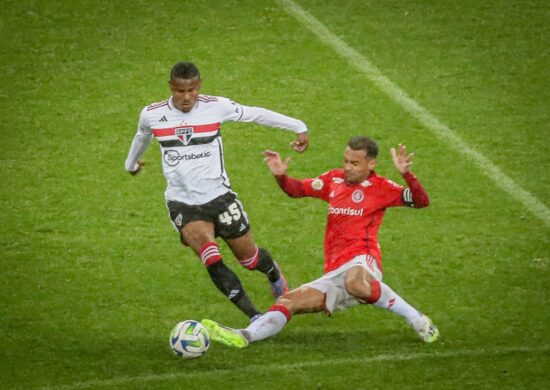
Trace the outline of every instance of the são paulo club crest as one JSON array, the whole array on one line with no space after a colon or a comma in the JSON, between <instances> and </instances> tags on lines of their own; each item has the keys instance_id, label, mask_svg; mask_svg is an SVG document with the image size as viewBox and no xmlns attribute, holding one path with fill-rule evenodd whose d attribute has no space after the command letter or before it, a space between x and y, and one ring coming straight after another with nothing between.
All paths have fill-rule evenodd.
<instances>
[{"instance_id":1,"label":"s\u00e3o paulo club crest","mask_svg":"<svg viewBox=\"0 0 550 390\"><path fill-rule=\"evenodd\" d=\"M354 202L356 203L360 203L364 198L364 194L362 190L358 189L353 192L351 197Z\"/></svg>"},{"instance_id":2,"label":"s\u00e3o paulo club crest","mask_svg":"<svg viewBox=\"0 0 550 390\"><path fill-rule=\"evenodd\" d=\"M186 145L188 144L193 135L193 127L185 127L181 128L176 128L175 131L176 136Z\"/></svg>"}]
</instances>

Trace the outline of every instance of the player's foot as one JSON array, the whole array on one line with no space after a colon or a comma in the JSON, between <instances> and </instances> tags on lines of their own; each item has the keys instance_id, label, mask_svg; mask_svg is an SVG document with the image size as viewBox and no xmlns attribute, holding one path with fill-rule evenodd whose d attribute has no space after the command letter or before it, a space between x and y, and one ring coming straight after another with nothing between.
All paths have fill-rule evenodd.
<instances>
[{"instance_id":1,"label":"player's foot","mask_svg":"<svg viewBox=\"0 0 550 390\"><path fill-rule=\"evenodd\" d=\"M274 282L270 282L273 298L277 298L283 295L289 291L289 287L287 281L280 268L276 262L274 262L274 265L279 271L280 276L278 280Z\"/></svg>"},{"instance_id":2,"label":"player's foot","mask_svg":"<svg viewBox=\"0 0 550 390\"><path fill-rule=\"evenodd\" d=\"M431 319L425 315L422 315L418 320L414 322L413 326L419 336L424 342L429 343L435 342L439 336L439 332L437 328L433 323Z\"/></svg>"},{"instance_id":3,"label":"player's foot","mask_svg":"<svg viewBox=\"0 0 550 390\"><path fill-rule=\"evenodd\" d=\"M243 348L248 346L248 341L238 330L223 326L214 321L207 319L200 321L208 331L209 335L212 340L216 341L231 347L239 348Z\"/></svg>"}]
</instances>

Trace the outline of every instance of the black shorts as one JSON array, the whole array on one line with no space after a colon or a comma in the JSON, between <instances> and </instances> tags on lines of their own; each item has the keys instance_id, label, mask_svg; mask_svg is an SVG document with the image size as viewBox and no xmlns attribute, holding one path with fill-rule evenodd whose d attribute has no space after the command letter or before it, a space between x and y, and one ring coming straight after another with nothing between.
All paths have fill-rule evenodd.
<instances>
[{"instance_id":1,"label":"black shorts","mask_svg":"<svg viewBox=\"0 0 550 390\"><path fill-rule=\"evenodd\" d=\"M190 205L176 201L167 201L170 217L176 229L179 231L188 223L194 221L205 221L214 223L215 229L215 235L227 239L237 238L247 233L250 229L248 217L241 203L233 192L229 192L220 196L205 204L199 205Z\"/></svg>"}]
</instances>

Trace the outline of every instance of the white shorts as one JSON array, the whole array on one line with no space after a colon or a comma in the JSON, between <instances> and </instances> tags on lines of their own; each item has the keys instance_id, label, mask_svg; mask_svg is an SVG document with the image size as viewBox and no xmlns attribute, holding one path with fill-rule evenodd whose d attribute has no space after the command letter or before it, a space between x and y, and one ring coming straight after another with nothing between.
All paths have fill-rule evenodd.
<instances>
[{"instance_id":1,"label":"white shorts","mask_svg":"<svg viewBox=\"0 0 550 390\"><path fill-rule=\"evenodd\" d=\"M360 303L357 299L345 291L345 276L347 271L354 266L360 266L367 270L372 277L378 281L382 281L382 273L379 268L375 259L369 255L361 255L355 257L335 270L329 272L317 279L300 287L309 287L325 293L325 305L326 311L330 314L339 310L354 306Z\"/></svg>"}]
</instances>

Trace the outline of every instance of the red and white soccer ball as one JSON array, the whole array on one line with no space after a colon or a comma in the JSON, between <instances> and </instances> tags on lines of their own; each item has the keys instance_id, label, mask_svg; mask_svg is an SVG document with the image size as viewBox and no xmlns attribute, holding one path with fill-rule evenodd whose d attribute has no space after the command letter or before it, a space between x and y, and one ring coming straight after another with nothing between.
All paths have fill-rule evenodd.
<instances>
[{"instance_id":1,"label":"red and white soccer ball","mask_svg":"<svg viewBox=\"0 0 550 390\"><path fill-rule=\"evenodd\" d=\"M200 357L206 353L210 345L210 340L207 329L199 322L194 320L186 320L177 324L172 331L170 337L170 346L173 352L177 355L187 359Z\"/></svg>"}]
</instances>

